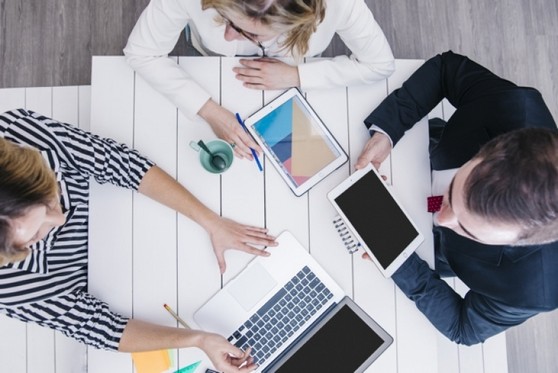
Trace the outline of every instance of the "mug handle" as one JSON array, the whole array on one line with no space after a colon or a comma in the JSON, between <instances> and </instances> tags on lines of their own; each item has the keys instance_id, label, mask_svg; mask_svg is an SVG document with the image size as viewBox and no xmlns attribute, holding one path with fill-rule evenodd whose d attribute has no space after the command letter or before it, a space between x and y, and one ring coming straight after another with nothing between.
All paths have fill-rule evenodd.
<instances>
[{"instance_id":1,"label":"mug handle","mask_svg":"<svg viewBox=\"0 0 558 373\"><path fill-rule=\"evenodd\" d=\"M191 140L189 144L191 148L198 152L201 150L201 149L197 143L198 142L192 141Z\"/></svg>"}]
</instances>

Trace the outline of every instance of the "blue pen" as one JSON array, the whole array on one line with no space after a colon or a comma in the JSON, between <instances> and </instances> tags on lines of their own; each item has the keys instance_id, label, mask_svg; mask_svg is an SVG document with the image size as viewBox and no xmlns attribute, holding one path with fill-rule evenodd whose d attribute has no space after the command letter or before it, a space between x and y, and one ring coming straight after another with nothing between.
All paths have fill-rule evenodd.
<instances>
[{"instance_id":1,"label":"blue pen","mask_svg":"<svg viewBox=\"0 0 558 373\"><path fill-rule=\"evenodd\" d=\"M253 148L250 148L250 149L258 167L260 171L263 171L263 168L260 162L256 152ZM248 131L243 121L238 113L236 113L236 118L239 123L243 128L247 133Z\"/></svg>"}]
</instances>

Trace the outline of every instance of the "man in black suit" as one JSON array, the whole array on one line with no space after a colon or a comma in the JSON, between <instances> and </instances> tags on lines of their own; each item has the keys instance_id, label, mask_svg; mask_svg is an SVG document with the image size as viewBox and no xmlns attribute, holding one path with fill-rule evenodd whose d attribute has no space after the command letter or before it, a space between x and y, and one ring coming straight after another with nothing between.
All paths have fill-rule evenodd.
<instances>
[{"instance_id":1,"label":"man in black suit","mask_svg":"<svg viewBox=\"0 0 558 373\"><path fill-rule=\"evenodd\" d=\"M371 163L377 168L409 128L426 115L445 97L457 108L447 123L439 119L430 120L430 157L433 176L447 181L441 210L434 215L434 231L436 269L432 270L414 253L392 277L396 284L417 306L439 331L455 342L470 345L480 342L543 311L549 311L558 307L558 132L554 121L539 92L532 88L519 87L497 76L464 56L446 52L429 60L410 77L399 90L392 93L364 122L372 134L357 162L356 169ZM463 299L439 276L458 276L470 289Z\"/></svg>"}]
</instances>

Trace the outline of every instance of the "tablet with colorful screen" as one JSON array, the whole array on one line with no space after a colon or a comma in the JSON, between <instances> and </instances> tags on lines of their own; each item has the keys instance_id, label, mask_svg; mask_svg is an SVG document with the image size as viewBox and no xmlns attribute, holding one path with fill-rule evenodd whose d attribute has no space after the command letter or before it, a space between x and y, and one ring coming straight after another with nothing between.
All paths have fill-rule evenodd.
<instances>
[{"instance_id":1,"label":"tablet with colorful screen","mask_svg":"<svg viewBox=\"0 0 558 373\"><path fill-rule=\"evenodd\" d=\"M336 169L347 161L348 157L324 124L311 107L297 88L291 88L245 120L248 129L295 195L299 196L303 194Z\"/></svg>"}]
</instances>

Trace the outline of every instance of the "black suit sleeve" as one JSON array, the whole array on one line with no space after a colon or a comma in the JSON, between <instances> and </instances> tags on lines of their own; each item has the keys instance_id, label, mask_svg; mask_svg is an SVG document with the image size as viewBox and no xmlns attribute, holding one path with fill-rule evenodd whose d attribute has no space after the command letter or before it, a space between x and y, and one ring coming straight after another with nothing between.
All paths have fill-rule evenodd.
<instances>
[{"instance_id":1,"label":"black suit sleeve","mask_svg":"<svg viewBox=\"0 0 558 373\"><path fill-rule=\"evenodd\" d=\"M516 307L508 305L474 291L470 290L462 297L443 280L439 276L437 272L430 269L427 263L414 253L391 277L404 294L415 303L417 307L439 331L452 341L460 344L471 345L483 342L488 338L522 322L539 313L540 309L530 309L523 307Z\"/></svg>"},{"instance_id":2,"label":"black suit sleeve","mask_svg":"<svg viewBox=\"0 0 558 373\"><path fill-rule=\"evenodd\" d=\"M457 108L464 106L486 95L508 89L514 89L516 85L497 76L485 68L465 57L450 51L436 56L426 62L404 83L402 87L391 94L364 120L368 129L373 123L386 132L391 138L395 145L408 129L431 111L443 98L447 98L452 105Z\"/></svg>"}]
</instances>

